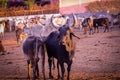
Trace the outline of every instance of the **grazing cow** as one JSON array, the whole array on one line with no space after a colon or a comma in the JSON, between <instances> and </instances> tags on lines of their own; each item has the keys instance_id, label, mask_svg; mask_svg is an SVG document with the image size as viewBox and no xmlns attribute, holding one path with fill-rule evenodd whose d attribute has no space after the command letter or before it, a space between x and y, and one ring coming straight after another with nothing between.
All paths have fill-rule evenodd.
<instances>
[{"instance_id":1,"label":"grazing cow","mask_svg":"<svg viewBox=\"0 0 120 80\"><path fill-rule=\"evenodd\" d=\"M89 32L90 30L89 34L93 34L93 19L91 18L85 18L82 23L82 27L84 28L84 34L88 33L87 32L87 28L89 28Z\"/></svg>"},{"instance_id":2,"label":"grazing cow","mask_svg":"<svg viewBox=\"0 0 120 80\"><path fill-rule=\"evenodd\" d=\"M51 32L47 38L45 44L46 42L46 48L48 56L49 68L49 77L52 78L53 78L51 69L52 63L53 58L56 58L57 60L58 75L58 79L60 78L59 67L60 64L62 75L62 80L64 80L64 74L65 70L64 65L65 62L68 66L67 70L68 72L68 74L67 79L69 80L70 78L70 74L71 66L73 61L72 61L74 54L75 46L71 31L76 25L77 21L76 23L76 17L74 17L75 24L71 27L67 26L69 25L64 25L58 29L60 30L58 31Z\"/></svg>"},{"instance_id":3,"label":"grazing cow","mask_svg":"<svg viewBox=\"0 0 120 80\"><path fill-rule=\"evenodd\" d=\"M45 68L44 70L45 59L44 44L45 43L41 41L40 38L32 36L28 37L23 43L23 46L22 46L24 54L26 55L28 67L28 78L30 78L30 63L32 68L33 68L33 80L37 79L35 78L38 77L39 77L39 71L38 64L39 58L41 60L42 64L42 71L44 79L45 80Z\"/></svg>"},{"instance_id":4,"label":"grazing cow","mask_svg":"<svg viewBox=\"0 0 120 80\"><path fill-rule=\"evenodd\" d=\"M106 30L109 31L109 19L107 18L97 18L99 19L95 19L93 20L94 32L96 31L96 28L98 33L99 31L98 27L100 26L104 26L105 28L104 32L106 32Z\"/></svg>"}]
</instances>

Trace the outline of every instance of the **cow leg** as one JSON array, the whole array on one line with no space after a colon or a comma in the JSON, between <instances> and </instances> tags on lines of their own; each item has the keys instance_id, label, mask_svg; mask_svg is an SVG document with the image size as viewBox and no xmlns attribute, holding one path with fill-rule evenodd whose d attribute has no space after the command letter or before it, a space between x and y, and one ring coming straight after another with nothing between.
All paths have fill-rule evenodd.
<instances>
[{"instance_id":1,"label":"cow leg","mask_svg":"<svg viewBox=\"0 0 120 80\"><path fill-rule=\"evenodd\" d=\"M57 62L57 66L58 72L58 79L60 79L60 75L59 66L58 60Z\"/></svg>"},{"instance_id":2,"label":"cow leg","mask_svg":"<svg viewBox=\"0 0 120 80\"><path fill-rule=\"evenodd\" d=\"M31 54L33 53L29 54L31 63L31 66L33 70L32 76L33 74L32 79L35 80L36 78L36 59L32 56L35 56Z\"/></svg>"},{"instance_id":3,"label":"cow leg","mask_svg":"<svg viewBox=\"0 0 120 80\"><path fill-rule=\"evenodd\" d=\"M39 79L39 70L38 63L37 61L35 69L36 75Z\"/></svg>"},{"instance_id":4,"label":"cow leg","mask_svg":"<svg viewBox=\"0 0 120 80\"><path fill-rule=\"evenodd\" d=\"M84 27L84 34L88 33L87 32L87 27Z\"/></svg>"},{"instance_id":5,"label":"cow leg","mask_svg":"<svg viewBox=\"0 0 120 80\"><path fill-rule=\"evenodd\" d=\"M106 26L108 33L109 31L109 26Z\"/></svg>"},{"instance_id":6,"label":"cow leg","mask_svg":"<svg viewBox=\"0 0 120 80\"><path fill-rule=\"evenodd\" d=\"M94 33L92 27L91 29L91 33L93 36Z\"/></svg>"},{"instance_id":7,"label":"cow leg","mask_svg":"<svg viewBox=\"0 0 120 80\"><path fill-rule=\"evenodd\" d=\"M94 25L94 34L96 31L96 27Z\"/></svg>"},{"instance_id":8,"label":"cow leg","mask_svg":"<svg viewBox=\"0 0 120 80\"><path fill-rule=\"evenodd\" d=\"M0 37L1 41L3 39L4 35L3 31L2 33L1 31Z\"/></svg>"},{"instance_id":9,"label":"cow leg","mask_svg":"<svg viewBox=\"0 0 120 80\"><path fill-rule=\"evenodd\" d=\"M91 34L92 29L90 25L89 26L89 32L90 36Z\"/></svg>"},{"instance_id":10,"label":"cow leg","mask_svg":"<svg viewBox=\"0 0 120 80\"><path fill-rule=\"evenodd\" d=\"M89 29L89 35L91 35L91 29Z\"/></svg>"},{"instance_id":11,"label":"cow leg","mask_svg":"<svg viewBox=\"0 0 120 80\"><path fill-rule=\"evenodd\" d=\"M32 80L35 80L36 78L36 65L34 63L33 68L33 76Z\"/></svg>"},{"instance_id":12,"label":"cow leg","mask_svg":"<svg viewBox=\"0 0 120 80\"><path fill-rule=\"evenodd\" d=\"M27 62L28 68L27 66L28 70L28 77L26 77L30 79L30 68L31 68L30 64L30 60L27 60Z\"/></svg>"},{"instance_id":13,"label":"cow leg","mask_svg":"<svg viewBox=\"0 0 120 80\"><path fill-rule=\"evenodd\" d=\"M19 35L18 30L16 30L16 34L17 44L19 43Z\"/></svg>"},{"instance_id":14,"label":"cow leg","mask_svg":"<svg viewBox=\"0 0 120 80\"><path fill-rule=\"evenodd\" d=\"M53 69L55 69L55 67L54 56L52 59L53 65Z\"/></svg>"},{"instance_id":15,"label":"cow leg","mask_svg":"<svg viewBox=\"0 0 120 80\"><path fill-rule=\"evenodd\" d=\"M97 25L97 33L99 33L99 29Z\"/></svg>"},{"instance_id":16,"label":"cow leg","mask_svg":"<svg viewBox=\"0 0 120 80\"><path fill-rule=\"evenodd\" d=\"M64 64L62 63L60 63L62 75L62 80L64 80L64 75L65 71Z\"/></svg>"},{"instance_id":17,"label":"cow leg","mask_svg":"<svg viewBox=\"0 0 120 80\"><path fill-rule=\"evenodd\" d=\"M94 33L93 32L92 28L90 28L90 32L89 33L90 35Z\"/></svg>"},{"instance_id":18,"label":"cow leg","mask_svg":"<svg viewBox=\"0 0 120 80\"><path fill-rule=\"evenodd\" d=\"M104 32L106 32L107 27L105 25L105 29Z\"/></svg>"},{"instance_id":19,"label":"cow leg","mask_svg":"<svg viewBox=\"0 0 120 80\"><path fill-rule=\"evenodd\" d=\"M2 34L0 32L0 40L2 40Z\"/></svg>"},{"instance_id":20,"label":"cow leg","mask_svg":"<svg viewBox=\"0 0 120 80\"><path fill-rule=\"evenodd\" d=\"M41 59L42 57L41 61L42 59L42 72L44 79L45 80L46 80L45 73L45 57L44 46L42 46Z\"/></svg>"},{"instance_id":21,"label":"cow leg","mask_svg":"<svg viewBox=\"0 0 120 80\"><path fill-rule=\"evenodd\" d=\"M4 31L2 34L2 40L4 37Z\"/></svg>"},{"instance_id":22,"label":"cow leg","mask_svg":"<svg viewBox=\"0 0 120 80\"><path fill-rule=\"evenodd\" d=\"M51 70L52 65L52 61L50 57L48 58L49 68L49 78L52 79L53 78Z\"/></svg>"},{"instance_id":23,"label":"cow leg","mask_svg":"<svg viewBox=\"0 0 120 80\"><path fill-rule=\"evenodd\" d=\"M69 65L68 63L68 68L67 69L68 73L67 80L70 80L70 69L71 71L72 60Z\"/></svg>"},{"instance_id":24,"label":"cow leg","mask_svg":"<svg viewBox=\"0 0 120 80\"><path fill-rule=\"evenodd\" d=\"M94 34L94 27L92 27L92 34Z\"/></svg>"}]
</instances>

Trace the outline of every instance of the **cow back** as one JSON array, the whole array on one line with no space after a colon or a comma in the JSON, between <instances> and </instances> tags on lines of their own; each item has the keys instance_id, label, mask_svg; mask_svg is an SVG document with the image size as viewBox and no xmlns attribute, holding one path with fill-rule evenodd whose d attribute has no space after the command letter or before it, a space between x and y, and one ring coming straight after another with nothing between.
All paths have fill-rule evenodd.
<instances>
[{"instance_id":1,"label":"cow back","mask_svg":"<svg viewBox=\"0 0 120 80\"><path fill-rule=\"evenodd\" d=\"M39 40L39 38L33 36L28 37L23 43L22 49L23 48L23 51L27 55L29 54L29 50L33 55L36 51L35 50L39 50L39 48L41 45L43 45L43 42ZM37 47L36 47L36 44L37 44ZM37 42L36 41L37 41ZM36 49L37 48L37 49Z\"/></svg>"}]
</instances>

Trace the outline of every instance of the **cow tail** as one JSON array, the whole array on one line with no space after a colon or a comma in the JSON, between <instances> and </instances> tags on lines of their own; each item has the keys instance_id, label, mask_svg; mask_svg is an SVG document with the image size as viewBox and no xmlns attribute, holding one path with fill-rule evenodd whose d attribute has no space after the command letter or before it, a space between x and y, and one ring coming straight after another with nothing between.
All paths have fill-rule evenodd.
<instances>
[{"instance_id":1,"label":"cow tail","mask_svg":"<svg viewBox=\"0 0 120 80\"><path fill-rule=\"evenodd\" d=\"M36 48L35 52L37 61L39 60L38 55L38 39L36 37L36 43L35 50Z\"/></svg>"},{"instance_id":2,"label":"cow tail","mask_svg":"<svg viewBox=\"0 0 120 80\"><path fill-rule=\"evenodd\" d=\"M44 49L44 51L47 52L46 46L46 42L44 45L43 43Z\"/></svg>"}]
</instances>

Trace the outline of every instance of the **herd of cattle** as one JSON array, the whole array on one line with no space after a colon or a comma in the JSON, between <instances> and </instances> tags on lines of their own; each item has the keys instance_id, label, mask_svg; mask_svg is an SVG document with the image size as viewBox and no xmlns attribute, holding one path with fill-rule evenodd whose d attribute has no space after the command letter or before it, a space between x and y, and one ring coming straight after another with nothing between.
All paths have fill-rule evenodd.
<instances>
[{"instance_id":1,"label":"herd of cattle","mask_svg":"<svg viewBox=\"0 0 120 80\"><path fill-rule=\"evenodd\" d=\"M55 57L57 60L58 79L60 79L61 78L60 73L59 66L61 67L62 80L64 80L64 76L65 70L64 64L65 62L68 66L67 69L68 73L67 80L70 80L70 72L73 59L75 52L75 45L73 36L79 39L79 37L75 35L72 31L77 27L75 26L82 26L81 28L83 29L85 34L86 34L88 30L90 35L96 32L96 28L98 33L99 31L99 26L104 26L104 32L109 31L109 27L111 23L109 19L106 17L99 18L95 18L92 16L79 20L77 16L73 14L69 14L71 15L49 15L49 17L48 17L44 15L42 18L38 17L33 17L35 18L20 20L22 21L26 21L23 23L24 22L20 22L13 27L16 27L11 29L15 29L17 41L19 44L22 39L22 47L23 51L26 56L28 67L28 78L32 78L30 76L30 67L32 67L33 72L32 79L35 80L38 76L39 78L39 70L38 63L40 58L42 66L42 71L44 80L46 80L45 73L45 53L47 50L49 69L49 78L53 78L52 71L52 64L53 66L55 65L54 60ZM2 23L0 23L0 24L4 24ZM26 22L27 21L29 22Z\"/></svg>"}]
</instances>

